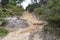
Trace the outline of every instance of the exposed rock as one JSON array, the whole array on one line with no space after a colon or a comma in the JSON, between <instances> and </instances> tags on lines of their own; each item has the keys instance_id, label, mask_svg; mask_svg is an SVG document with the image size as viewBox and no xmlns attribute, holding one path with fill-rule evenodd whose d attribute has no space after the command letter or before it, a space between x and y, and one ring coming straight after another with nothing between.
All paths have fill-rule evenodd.
<instances>
[{"instance_id":1,"label":"exposed rock","mask_svg":"<svg viewBox=\"0 0 60 40\"><path fill-rule=\"evenodd\" d=\"M35 30L35 31L23 33L21 35L20 32L24 29L20 30L22 29L19 30L14 32L9 33L5 38L1 39L4 40L44 40L42 38L40 29Z\"/></svg>"},{"instance_id":2,"label":"exposed rock","mask_svg":"<svg viewBox=\"0 0 60 40\"><path fill-rule=\"evenodd\" d=\"M15 29L24 28L28 27L28 23L24 20L22 19L18 19L18 18L14 16L15 17L9 17L5 19L8 20L8 23L6 27L8 28Z\"/></svg>"},{"instance_id":3,"label":"exposed rock","mask_svg":"<svg viewBox=\"0 0 60 40\"><path fill-rule=\"evenodd\" d=\"M23 30L19 31L21 30L9 33L5 38L1 39L3 40L28 40L30 38L28 38L30 34L29 32L21 34L19 33Z\"/></svg>"}]
</instances>

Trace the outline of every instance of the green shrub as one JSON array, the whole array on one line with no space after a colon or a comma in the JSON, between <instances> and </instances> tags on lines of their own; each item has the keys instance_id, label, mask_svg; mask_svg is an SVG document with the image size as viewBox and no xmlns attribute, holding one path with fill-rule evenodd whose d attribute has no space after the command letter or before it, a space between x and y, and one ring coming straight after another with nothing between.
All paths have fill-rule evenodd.
<instances>
[{"instance_id":1,"label":"green shrub","mask_svg":"<svg viewBox=\"0 0 60 40\"><path fill-rule=\"evenodd\" d=\"M44 9L42 8L37 8L33 10L35 11L34 12L35 14L40 16L41 15L44 13Z\"/></svg>"},{"instance_id":2,"label":"green shrub","mask_svg":"<svg viewBox=\"0 0 60 40\"><path fill-rule=\"evenodd\" d=\"M8 11L9 11L15 14L16 15L21 15L24 10L21 6L16 6L8 4L7 7Z\"/></svg>"},{"instance_id":3,"label":"green shrub","mask_svg":"<svg viewBox=\"0 0 60 40\"><path fill-rule=\"evenodd\" d=\"M21 16L23 11L25 10L23 8L18 6L8 5L7 8L1 8L0 11L0 17L7 17L13 15L18 15L16 16L20 15Z\"/></svg>"},{"instance_id":4,"label":"green shrub","mask_svg":"<svg viewBox=\"0 0 60 40\"><path fill-rule=\"evenodd\" d=\"M8 34L8 31L5 29L0 28L0 36L4 36Z\"/></svg>"},{"instance_id":5,"label":"green shrub","mask_svg":"<svg viewBox=\"0 0 60 40\"><path fill-rule=\"evenodd\" d=\"M47 17L46 20L50 23L60 23L60 15L54 15Z\"/></svg>"},{"instance_id":6,"label":"green shrub","mask_svg":"<svg viewBox=\"0 0 60 40\"><path fill-rule=\"evenodd\" d=\"M44 32L47 33L48 32L52 35L56 36L56 38L59 38L60 36L60 15L53 15L46 18L47 23L48 22L47 26L44 26Z\"/></svg>"},{"instance_id":7,"label":"green shrub","mask_svg":"<svg viewBox=\"0 0 60 40\"><path fill-rule=\"evenodd\" d=\"M0 7L0 17L7 17L11 15L11 12L5 9Z\"/></svg>"},{"instance_id":8,"label":"green shrub","mask_svg":"<svg viewBox=\"0 0 60 40\"><path fill-rule=\"evenodd\" d=\"M27 6L26 9L27 10L31 12L33 12L36 7L37 9L40 5L38 3L34 3L32 4Z\"/></svg>"},{"instance_id":9,"label":"green shrub","mask_svg":"<svg viewBox=\"0 0 60 40\"><path fill-rule=\"evenodd\" d=\"M6 26L8 22L6 21L8 20L0 19L0 27L2 28Z\"/></svg>"}]
</instances>

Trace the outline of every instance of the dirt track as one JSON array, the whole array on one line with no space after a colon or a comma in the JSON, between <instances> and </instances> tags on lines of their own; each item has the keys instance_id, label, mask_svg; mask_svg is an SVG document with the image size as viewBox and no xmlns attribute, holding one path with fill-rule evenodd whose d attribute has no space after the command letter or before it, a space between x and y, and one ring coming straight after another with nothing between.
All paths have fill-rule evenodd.
<instances>
[{"instance_id":1,"label":"dirt track","mask_svg":"<svg viewBox=\"0 0 60 40\"><path fill-rule=\"evenodd\" d=\"M38 27L43 28L41 27L40 26L44 24L44 22L42 21L38 21L40 20L36 19L35 15L32 15L32 13L30 13L27 11L26 11L23 13L21 18L27 21L29 25L29 27L23 30L25 31L22 32L26 31L24 32L29 32L37 28L40 28Z\"/></svg>"},{"instance_id":2,"label":"dirt track","mask_svg":"<svg viewBox=\"0 0 60 40\"><path fill-rule=\"evenodd\" d=\"M13 40L14 39L14 40L17 40L17 39L20 40L20 38L21 38L21 40L23 39L24 40L26 39L27 40L26 38L28 37L27 35L29 35L29 32L30 32L37 29L37 28L40 28L41 29L44 27L42 26L44 23L43 21L38 21L38 19L36 19L36 17L30 13L26 11L22 14L22 17L20 17L28 22L29 26L28 27L21 30L20 28L19 30L10 33L4 38L2 40L10 40L10 39ZM24 34L26 36L26 38L25 37L23 37ZM21 33L23 33L21 34ZM26 35L26 34L28 34ZM19 37L21 37L19 38ZM20 36L19 36L20 35ZM24 39L25 38L25 39Z\"/></svg>"}]
</instances>

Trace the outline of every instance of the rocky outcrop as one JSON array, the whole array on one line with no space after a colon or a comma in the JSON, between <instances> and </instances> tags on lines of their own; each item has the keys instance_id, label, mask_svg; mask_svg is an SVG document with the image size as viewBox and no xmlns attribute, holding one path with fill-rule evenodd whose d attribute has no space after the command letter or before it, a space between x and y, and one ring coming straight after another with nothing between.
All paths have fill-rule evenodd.
<instances>
[{"instance_id":1,"label":"rocky outcrop","mask_svg":"<svg viewBox=\"0 0 60 40\"><path fill-rule=\"evenodd\" d=\"M5 28L6 28L9 29L7 28L11 29L15 29L16 30L20 28L25 28L29 26L27 22L25 20L21 19L19 19L15 16L11 17L8 17L4 19L8 21L8 23Z\"/></svg>"}]
</instances>

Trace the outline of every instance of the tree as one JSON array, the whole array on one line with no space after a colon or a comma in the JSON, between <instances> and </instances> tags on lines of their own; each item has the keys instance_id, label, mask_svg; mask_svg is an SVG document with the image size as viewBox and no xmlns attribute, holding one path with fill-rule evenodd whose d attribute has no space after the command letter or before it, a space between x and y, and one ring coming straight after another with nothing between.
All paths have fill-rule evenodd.
<instances>
[{"instance_id":1,"label":"tree","mask_svg":"<svg viewBox=\"0 0 60 40\"><path fill-rule=\"evenodd\" d=\"M20 2L20 3L24 0L2 0L1 3L2 3L2 7L0 7L1 8L0 17L3 17L13 15L11 14L16 15L21 15L23 10L22 6L17 6L16 3L17 5L16 1ZM14 13L15 14L13 14L13 13Z\"/></svg>"},{"instance_id":2,"label":"tree","mask_svg":"<svg viewBox=\"0 0 60 40\"><path fill-rule=\"evenodd\" d=\"M35 8L34 10L35 14L38 14L40 16L37 16L43 18L41 16L42 14L44 18L45 16L44 20L48 22L47 26L44 27L45 31L44 29L45 33L49 32L51 35L55 34L53 35L57 37L56 38L60 36L60 0L47 0L43 1L45 0L40 0L40 4L39 2L40 6L39 8ZM49 30L49 28L50 28L50 29ZM52 39L51 38L51 40L52 40Z\"/></svg>"},{"instance_id":3,"label":"tree","mask_svg":"<svg viewBox=\"0 0 60 40\"><path fill-rule=\"evenodd\" d=\"M38 3L34 3L32 4L27 6L26 9L27 10L31 12L33 12L36 7L37 9L40 5Z\"/></svg>"},{"instance_id":4,"label":"tree","mask_svg":"<svg viewBox=\"0 0 60 40\"><path fill-rule=\"evenodd\" d=\"M32 3L39 3L40 0L31 0Z\"/></svg>"}]
</instances>

